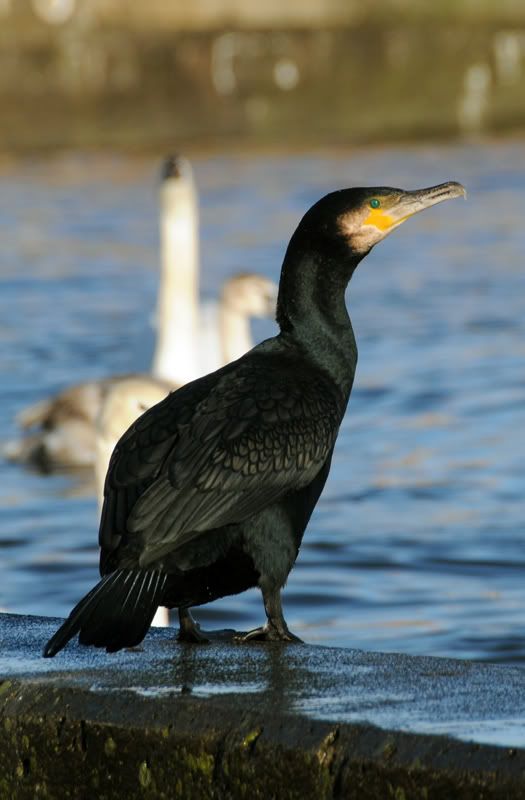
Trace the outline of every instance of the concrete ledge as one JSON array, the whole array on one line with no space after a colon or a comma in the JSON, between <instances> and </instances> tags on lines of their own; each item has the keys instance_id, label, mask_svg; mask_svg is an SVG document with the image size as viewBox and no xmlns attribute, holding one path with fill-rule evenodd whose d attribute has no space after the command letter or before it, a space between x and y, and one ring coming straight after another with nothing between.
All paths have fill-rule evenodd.
<instances>
[{"instance_id":1,"label":"concrete ledge","mask_svg":"<svg viewBox=\"0 0 525 800\"><path fill-rule=\"evenodd\" d=\"M375 798L411 799L518 798L525 796L525 672L519 669L434 658L417 658L304 646L240 646L219 639L206 647L176 645L173 630L153 630L140 650L112 655L73 646L53 660L40 659L40 649L57 624L54 620L4 615L0 617L0 798L82 798L86 797L223 798Z\"/></svg>"}]
</instances>

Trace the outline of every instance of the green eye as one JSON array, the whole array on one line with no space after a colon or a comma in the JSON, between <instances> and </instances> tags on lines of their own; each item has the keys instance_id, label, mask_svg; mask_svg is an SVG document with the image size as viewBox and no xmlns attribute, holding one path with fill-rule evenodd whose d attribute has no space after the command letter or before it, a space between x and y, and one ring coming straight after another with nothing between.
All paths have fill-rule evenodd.
<instances>
[{"instance_id":1,"label":"green eye","mask_svg":"<svg viewBox=\"0 0 525 800\"><path fill-rule=\"evenodd\" d=\"M378 199L375 198L370 200L370 207L374 209L376 209L381 207L381 203L379 199Z\"/></svg>"}]
</instances>

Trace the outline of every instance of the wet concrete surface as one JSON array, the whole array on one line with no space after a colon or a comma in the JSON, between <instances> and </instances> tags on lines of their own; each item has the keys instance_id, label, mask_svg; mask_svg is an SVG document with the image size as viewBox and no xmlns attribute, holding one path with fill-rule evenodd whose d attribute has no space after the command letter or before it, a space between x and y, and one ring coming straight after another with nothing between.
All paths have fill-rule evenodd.
<instances>
[{"instance_id":1,"label":"wet concrete surface","mask_svg":"<svg viewBox=\"0 0 525 800\"><path fill-rule=\"evenodd\" d=\"M228 696L231 707L256 707L261 711L276 711L340 723L365 722L390 730L449 735L458 739L511 747L525 747L525 669L448 659L387 654L311 646L282 646L278 644L233 644L226 630L208 645L196 646L177 643L175 629L151 629L140 649L113 654L72 643L53 659L42 659L41 652L44 644L58 626L57 620L15 615L0 615L0 676L28 681L49 681L59 687L77 687L94 693L125 692L131 695L174 701L181 695L205 698Z\"/></svg>"},{"instance_id":2,"label":"wet concrete surface","mask_svg":"<svg viewBox=\"0 0 525 800\"><path fill-rule=\"evenodd\" d=\"M0 714L5 726L0 725L0 770L7 776L0 786L0 797L9 796L17 782L25 786L30 797L37 780L46 787L47 796L80 797L85 790L106 796L107 766L117 748L119 755L110 786L135 797L147 789L151 796L212 797L347 797L524 797L525 782L525 671L519 668L470 662L307 646L233 645L227 632L207 645L179 645L170 629L151 630L141 648L112 655L72 644L55 658L44 660L39 653L57 625L56 619L0 615ZM81 789L67 771L56 770L57 753L74 768L85 771ZM169 795L161 788L180 784L180 792ZM283 769L283 756L290 760L290 768ZM268 789L274 779L280 788ZM52 757L53 770L45 766Z\"/></svg>"}]
</instances>

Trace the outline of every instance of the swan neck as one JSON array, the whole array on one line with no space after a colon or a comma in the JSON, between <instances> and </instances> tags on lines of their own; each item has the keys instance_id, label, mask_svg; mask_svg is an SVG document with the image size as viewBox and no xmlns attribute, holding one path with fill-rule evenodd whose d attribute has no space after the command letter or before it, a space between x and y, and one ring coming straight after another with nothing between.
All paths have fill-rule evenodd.
<instances>
[{"instance_id":1,"label":"swan neck","mask_svg":"<svg viewBox=\"0 0 525 800\"><path fill-rule=\"evenodd\" d=\"M158 304L158 333L152 371L154 376L174 384L183 384L196 377L198 372L196 340L198 329L199 263L198 230L198 213L196 191L191 181L183 181L179 178L165 180L161 189L160 239L161 251L161 273Z\"/></svg>"},{"instance_id":2,"label":"swan neck","mask_svg":"<svg viewBox=\"0 0 525 800\"><path fill-rule=\"evenodd\" d=\"M221 347L221 354L225 364L240 358L245 353L253 347L253 341L251 335L249 316L236 310L226 303L221 302L219 309L219 332Z\"/></svg>"}]
</instances>

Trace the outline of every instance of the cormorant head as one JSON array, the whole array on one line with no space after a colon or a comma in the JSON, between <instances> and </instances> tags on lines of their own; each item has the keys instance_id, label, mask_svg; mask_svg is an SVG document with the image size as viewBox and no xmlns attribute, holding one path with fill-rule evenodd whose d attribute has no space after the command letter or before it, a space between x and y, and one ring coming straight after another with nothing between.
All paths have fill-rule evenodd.
<instances>
[{"instance_id":1,"label":"cormorant head","mask_svg":"<svg viewBox=\"0 0 525 800\"><path fill-rule=\"evenodd\" d=\"M393 230L411 216L435 204L467 194L462 184L452 181L432 187L410 191L387 187L354 188L337 191L326 196L313 206L303 219L306 229L320 237L331 240L331 245L360 258L366 255L372 247L383 239Z\"/></svg>"},{"instance_id":2,"label":"cormorant head","mask_svg":"<svg viewBox=\"0 0 525 800\"><path fill-rule=\"evenodd\" d=\"M339 190L323 197L306 212L290 241L285 257L281 274L277 312L277 321L283 331L302 324L308 325L308 318L314 306L329 308L331 314L339 313L341 320L346 317L346 309L341 310L344 305L344 292L358 263L367 255L371 248L412 215L442 201L466 195L464 187L456 182L448 182L433 187L410 191L387 187L353 188ZM334 302L339 302L339 312L335 310Z\"/></svg>"},{"instance_id":3,"label":"cormorant head","mask_svg":"<svg viewBox=\"0 0 525 800\"><path fill-rule=\"evenodd\" d=\"M344 238L346 238L353 251L359 254L365 253L411 216L431 206L446 200L467 195L464 187L456 182L449 182L423 189L408 191L386 187L350 190L352 194L351 203L339 216L338 223Z\"/></svg>"}]
</instances>

